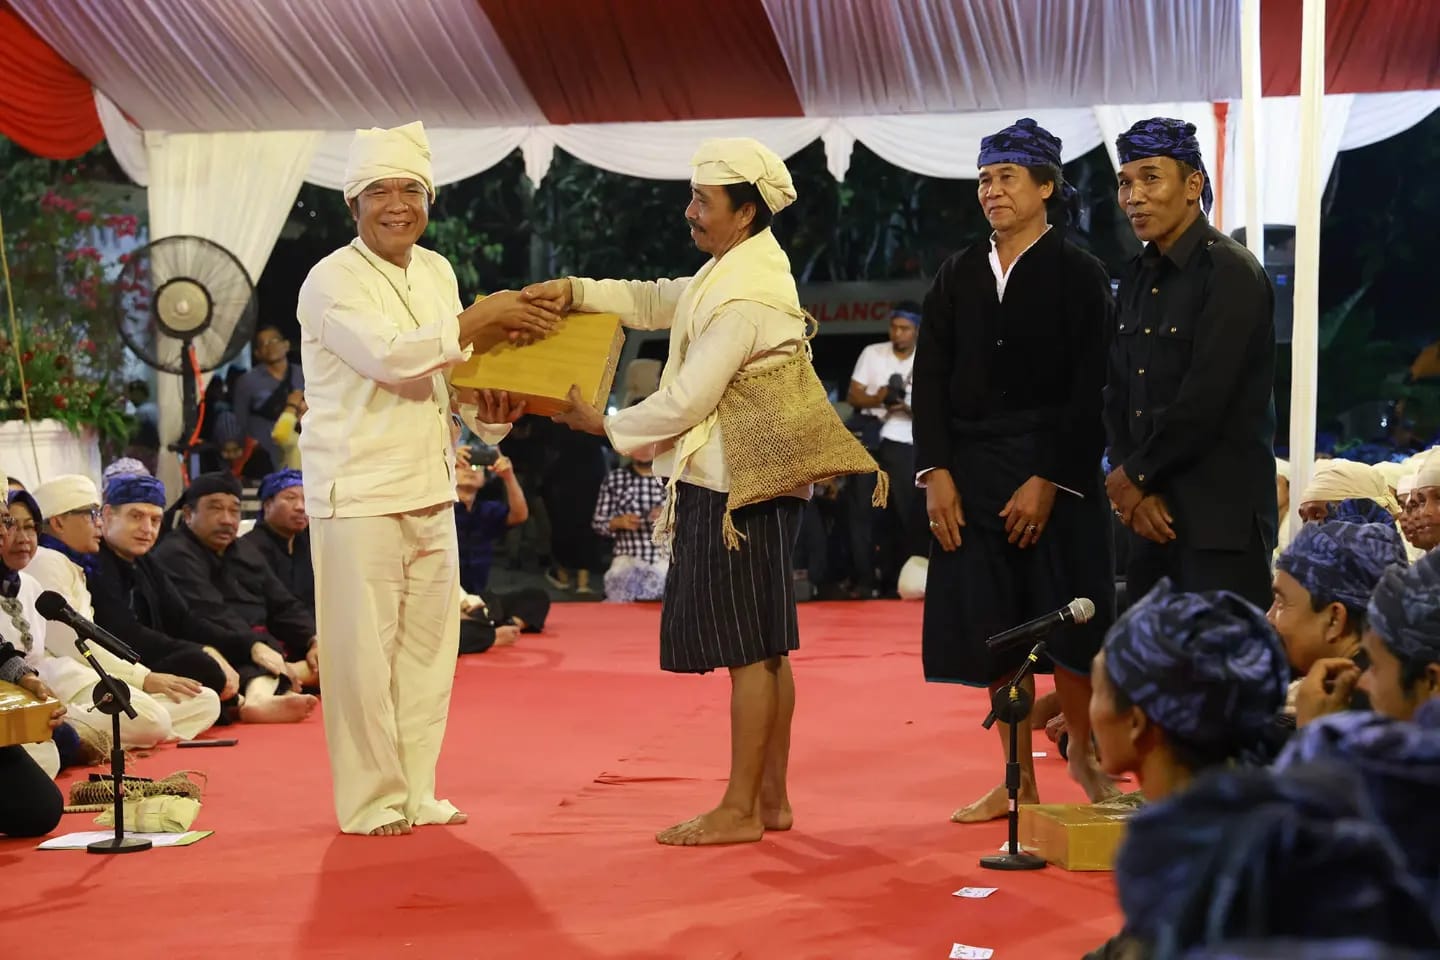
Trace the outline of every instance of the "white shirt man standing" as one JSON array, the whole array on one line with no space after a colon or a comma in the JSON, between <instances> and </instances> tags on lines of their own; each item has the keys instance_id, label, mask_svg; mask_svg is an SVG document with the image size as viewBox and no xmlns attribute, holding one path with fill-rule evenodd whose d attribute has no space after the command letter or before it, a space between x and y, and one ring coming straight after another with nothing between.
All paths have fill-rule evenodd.
<instances>
[{"instance_id":1,"label":"white shirt man standing","mask_svg":"<svg viewBox=\"0 0 1440 960\"><path fill-rule=\"evenodd\" d=\"M867 346L860 354L852 374L847 400L859 416L850 426L869 424L870 429L861 431L861 438L883 469L893 477L911 477L915 472L912 414L910 404L915 350L921 319L921 305L903 301L892 308L887 341ZM928 531L924 524L924 502L919 490L908 484L894 488L887 508L871 507L875 477L863 474L846 479L852 553L856 569L856 590L862 598L895 591L902 566L910 556L928 554Z\"/></svg>"},{"instance_id":2,"label":"white shirt man standing","mask_svg":"<svg viewBox=\"0 0 1440 960\"><path fill-rule=\"evenodd\" d=\"M357 226L358 238L315 265L301 289L298 306L308 411L300 442L305 468L305 502L311 522L318 634L325 679L324 720L331 761L337 817L343 832L376 835L408 834L412 826L465 821L453 805L435 797L435 770L443 736L457 654L460 612L457 542L453 512L455 469L448 424L452 403L443 373L474 349L485 350L507 338L528 340L548 333L557 316L506 291L462 309L455 273L443 256L416 245L426 228L434 190L428 142L420 122L392 129L358 130L348 156L344 192Z\"/></svg>"}]
</instances>

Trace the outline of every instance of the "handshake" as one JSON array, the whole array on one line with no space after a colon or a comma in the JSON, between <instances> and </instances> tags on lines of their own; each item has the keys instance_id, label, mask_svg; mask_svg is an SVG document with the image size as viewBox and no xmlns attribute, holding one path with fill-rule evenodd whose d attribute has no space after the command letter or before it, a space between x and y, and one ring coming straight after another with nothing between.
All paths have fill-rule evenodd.
<instances>
[{"instance_id":1,"label":"handshake","mask_svg":"<svg viewBox=\"0 0 1440 960\"><path fill-rule=\"evenodd\" d=\"M459 316L459 340L462 347L470 346L482 353L507 340L523 345L535 342L553 332L572 303L570 280L562 278L528 286L520 291L503 291L487 296L468 307Z\"/></svg>"}]
</instances>

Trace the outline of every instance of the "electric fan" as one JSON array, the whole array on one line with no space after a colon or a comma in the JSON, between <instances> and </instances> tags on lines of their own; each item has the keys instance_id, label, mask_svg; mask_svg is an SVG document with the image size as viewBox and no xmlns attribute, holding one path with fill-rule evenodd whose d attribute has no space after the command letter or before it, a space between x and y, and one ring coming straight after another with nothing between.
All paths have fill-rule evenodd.
<instances>
[{"instance_id":1,"label":"electric fan","mask_svg":"<svg viewBox=\"0 0 1440 960\"><path fill-rule=\"evenodd\" d=\"M204 418L200 388L201 376L234 359L253 337L257 310L253 284L243 264L227 249L201 236L179 235L160 238L132 252L116 282L115 305L116 323L124 343L149 367L181 377L184 421L179 439L168 447L179 456L187 484L189 477L189 459L197 445Z\"/></svg>"}]
</instances>

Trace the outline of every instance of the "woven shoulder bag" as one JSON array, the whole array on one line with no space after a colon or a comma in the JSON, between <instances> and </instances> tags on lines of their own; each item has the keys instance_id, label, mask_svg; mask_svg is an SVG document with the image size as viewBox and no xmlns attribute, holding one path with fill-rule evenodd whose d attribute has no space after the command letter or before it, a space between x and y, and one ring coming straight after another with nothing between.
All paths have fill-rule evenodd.
<instances>
[{"instance_id":1,"label":"woven shoulder bag","mask_svg":"<svg viewBox=\"0 0 1440 960\"><path fill-rule=\"evenodd\" d=\"M721 534L728 549L739 549L741 537L730 515L737 509L778 497L796 488L838 476L872 473L878 475L872 504L879 508L888 502L889 478L836 413L813 366L810 342L819 324L806 312L807 331L804 337L782 343L767 354L793 347L793 355L779 365L737 375L723 394L717 409L731 481Z\"/></svg>"}]
</instances>

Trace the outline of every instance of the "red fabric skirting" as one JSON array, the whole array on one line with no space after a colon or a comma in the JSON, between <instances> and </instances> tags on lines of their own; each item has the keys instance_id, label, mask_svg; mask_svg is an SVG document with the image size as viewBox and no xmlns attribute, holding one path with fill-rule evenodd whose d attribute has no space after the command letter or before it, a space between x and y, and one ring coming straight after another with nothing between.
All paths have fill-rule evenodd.
<instances>
[{"instance_id":1,"label":"red fabric skirting","mask_svg":"<svg viewBox=\"0 0 1440 960\"><path fill-rule=\"evenodd\" d=\"M5 2L0 0L0 131L34 154L55 159L66 159L83 155L103 139L104 132L95 107L92 83L64 60Z\"/></svg>"}]
</instances>

